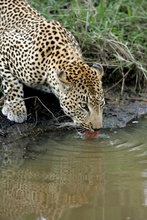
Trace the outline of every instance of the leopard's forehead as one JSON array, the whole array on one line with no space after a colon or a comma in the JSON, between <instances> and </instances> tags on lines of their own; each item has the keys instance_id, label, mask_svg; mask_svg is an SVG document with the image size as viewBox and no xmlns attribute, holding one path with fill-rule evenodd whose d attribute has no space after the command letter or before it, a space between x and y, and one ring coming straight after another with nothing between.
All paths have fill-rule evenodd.
<instances>
[{"instance_id":1,"label":"leopard's forehead","mask_svg":"<svg viewBox=\"0 0 147 220\"><path fill-rule=\"evenodd\" d=\"M82 96L83 95L85 94L89 95L90 99L96 99L96 97L98 97L102 95L101 93L103 92L102 86L102 82L100 78L97 75L96 71L93 70L89 68L85 71L85 69L79 68L78 67L74 72L72 69L72 73L71 75L71 70L68 72L70 73L69 76L67 71L67 79L76 89L77 93L80 92Z\"/></svg>"},{"instance_id":2,"label":"leopard's forehead","mask_svg":"<svg viewBox=\"0 0 147 220\"><path fill-rule=\"evenodd\" d=\"M90 104L94 106L100 105L99 104L104 98L103 90L102 85L102 83L98 81L98 82L93 81L88 81L84 80L82 84L81 80L78 80L76 84L72 86L70 90L68 92L68 96L71 96L75 102L80 102L80 101L92 103Z\"/></svg>"}]
</instances>

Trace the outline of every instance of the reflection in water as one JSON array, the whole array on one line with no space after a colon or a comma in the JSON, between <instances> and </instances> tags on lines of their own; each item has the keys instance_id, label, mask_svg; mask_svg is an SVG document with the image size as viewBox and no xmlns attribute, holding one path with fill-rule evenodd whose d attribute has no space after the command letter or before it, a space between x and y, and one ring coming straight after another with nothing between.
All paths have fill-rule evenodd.
<instances>
[{"instance_id":1,"label":"reflection in water","mask_svg":"<svg viewBox=\"0 0 147 220\"><path fill-rule=\"evenodd\" d=\"M13 160L6 164L1 160L0 173L0 220L93 220L145 220L147 217L147 158L147 119L145 120L140 120L139 124L135 124L123 129L118 129L110 131L105 131L105 129L98 139L92 139L86 140L75 137L75 133L59 133L45 134L43 139L29 144L28 159L18 161Z\"/></svg>"}]
</instances>

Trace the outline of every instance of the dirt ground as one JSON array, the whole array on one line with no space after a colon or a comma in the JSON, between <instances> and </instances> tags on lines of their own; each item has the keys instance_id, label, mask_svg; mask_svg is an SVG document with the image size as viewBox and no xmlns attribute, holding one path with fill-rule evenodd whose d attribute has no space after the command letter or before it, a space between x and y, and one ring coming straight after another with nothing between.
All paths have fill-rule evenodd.
<instances>
[{"instance_id":1,"label":"dirt ground","mask_svg":"<svg viewBox=\"0 0 147 220\"><path fill-rule=\"evenodd\" d=\"M104 110L104 120L103 122L104 128L121 128L126 126L130 121L134 119L136 120L142 115L143 115L147 114L147 91L145 91L139 95L137 95L127 90L124 94L122 98L119 97L118 92L115 93L110 91L109 93L105 95L105 96L107 103Z\"/></svg>"}]
</instances>

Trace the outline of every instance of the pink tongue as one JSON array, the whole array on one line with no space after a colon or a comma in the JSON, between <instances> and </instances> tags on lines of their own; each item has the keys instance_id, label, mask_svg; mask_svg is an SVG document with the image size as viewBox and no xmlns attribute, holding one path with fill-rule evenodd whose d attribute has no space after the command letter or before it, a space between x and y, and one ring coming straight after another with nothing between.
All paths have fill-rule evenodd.
<instances>
[{"instance_id":1,"label":"pink tongue","mask_svg":"<svg viewBox=\"0 0 147 220\"><path fill-rule=\"evenodd\" d=\"M93 132L85 132L83 135L84 137L89 138L97 137L99 133L100 132L97 131Z\"/></svg>"}]
</instances>

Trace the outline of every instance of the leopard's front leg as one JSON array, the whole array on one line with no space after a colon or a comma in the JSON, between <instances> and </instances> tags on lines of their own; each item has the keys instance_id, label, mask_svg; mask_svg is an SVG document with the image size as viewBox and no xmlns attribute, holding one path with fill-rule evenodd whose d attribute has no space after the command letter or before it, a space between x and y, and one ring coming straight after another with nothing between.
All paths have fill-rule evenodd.
<instances>
[{"instance_id":1,"label":"leopard's front leg","mask_svg":"<svg viewBox=\"0 0 147 220\"><path fill-rule=\"evenodd\" d=\"M24 102L24 98L23 85L15 76L13 76L9 69L6 69L1 72L2 78L2 85L4 90L5 98L4 104L2 109L2 113L11 121L14 121L18 123L21 123L27 120L27 110Z\"/></svg>"}]
</instances>

